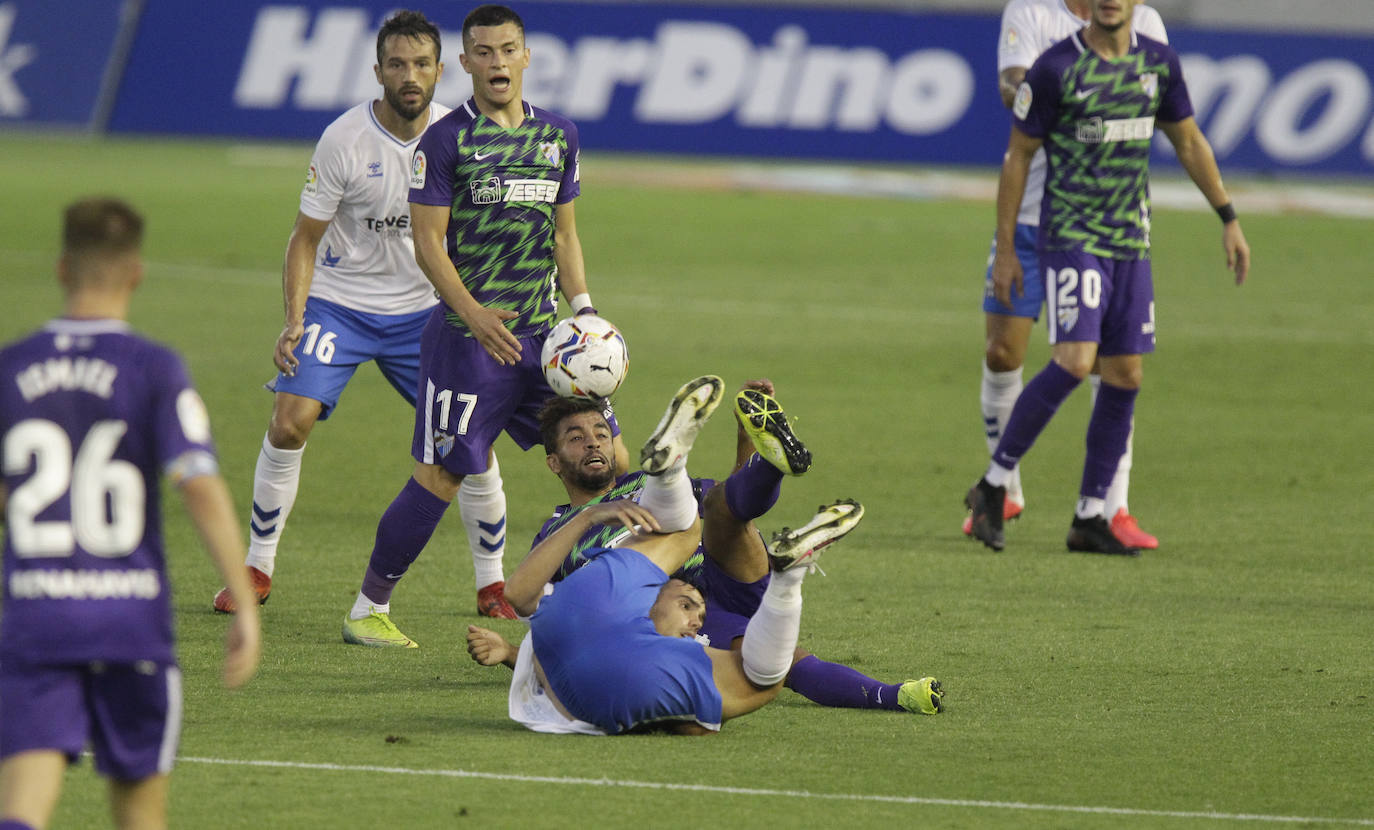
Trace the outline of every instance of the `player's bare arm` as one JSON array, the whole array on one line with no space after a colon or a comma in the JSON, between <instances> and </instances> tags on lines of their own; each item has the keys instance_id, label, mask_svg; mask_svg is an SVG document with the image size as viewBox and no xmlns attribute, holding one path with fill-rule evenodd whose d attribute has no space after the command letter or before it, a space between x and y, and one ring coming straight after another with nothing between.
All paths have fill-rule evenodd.
<instances>
[{"instance_id":1,"label":"player's bare arm","mask_svg":"<svg viewBox=\"0 0 1374 830\"><path fill-rule=\"evenodd\" d=\"M1230 204L1230 198L1223 183L1211 146L1193 118L1189 117L1179 122L1160 122L1160 127L1166 134L1174 148L1180 163L1213 209L1219 209ZM1232 218L1223 223L1222 241L1228 268L1234 273L1236 285L1243 284L1248 275L1250 263L1250 250L1238 219Z\"/></svg>"},{"instance_id":2,"label":"player's bare arm","mask_svg":"<svg viewBox=\"0 0 1374 830\"><path fill-rule=\"evenodd\" d=\"M412 202L410 206L413 239L417 263L444 302L457 313L489 355L503 365L514 365L519 361L521 350L519 340L504 325L505 321L519 317L515 312L482 306L469 292L447 254L446 239L450 208L443 205L425 205Z\"/></svg>"},{"instance_id":3,"label":"player's bare arm","mask_svg":"<svg viewBox=\"0 0 1374 830\"><path fill-rule=\"evenodd\" d=\"M474 625L467 625L467 650L472 659L481 666L504 665L513 669L518 655L518 648L494 631Z\"/></svg>"},{"instance_id":4,"label":"player's bare arm","mask_svg":"<svg viewBox=\"0 0 1374 830\"><path fill-rule=\"evenodd\" d=\"M1034 138L1013 127L999 180L997 206L996 252L992 270L994 294L998 302L1010 309L1013 287L1019 295L1024 292L1022 267L1015 253L1015 231L1020 203L1023 197L1032 158L1042 143L1042 139Z\"/></svg>"},{"instance_id":5,"label":"player's bare arm","mask_svg":"<svg viewBox=\"0 0 1374 830\"><path fill-rule=\"evenodd\" d=\"M313 278L314 264L318 246L330 223L310 217L299 211L287 244L284 260L282 283L284 307L284 327L275 345L274 362L279 371L292 377L299 363L293 352L304 334L303 319L306 303Z\"/></svg>"},{"instance_id":6,"label":"player's bare arm","mask_svg":"<svg viewBox=\"0 0 1374 830\"><path fill-rule=\"evenodd\" d=\"M575 544L587 530L598 524L619 524L630 531L638 527L649 532L657 532L662 528L651 512L629 499L622 499L586 507L558 530L536 545L507 579L504 592L507 599L520 615L528 617L537 609L545 585L554 575Z\"/></svg>"},{"instance_id":7,"label":"player's bare arm","mask_svg":"<svg viewBox=\"0 0 1374 830\"><path fill-rule=\"evenodd\" d=\"M999 73L999 91L1004 107L1010 109L1014 101L1017 91L1027 72L1027 67L1008 67Z\"/></svg>"},{"instance_id":8,"label":"player's bare arm","mask_svg":"<svg viewBox=\"0 0 1374 830\"><path fill-rule=\"evenodd\" d=\"M558 270L558 280L561 293L569 300L578 295L588 292L582 248L576 227L574 203L570 202L556 205L554 211L555 237L554 259Z\"/></svg>"},{"instance_id":9,"label":"player's bare arm","mask_svg":"<svg viewBox=\"0 0 1374 830\"><path fill-rule=\"evenodd\" d=\"M246 683L256 673L261 649L257 599L243 566L244 545L229 491L222 477L216 474L205 474L191 477L181 482L178 487L188 512L221 578L236 602L237 612L231 618L226 638L226 653L222 671L222 682L229 688L237 688Z\"/></svg>"}]
</instances>

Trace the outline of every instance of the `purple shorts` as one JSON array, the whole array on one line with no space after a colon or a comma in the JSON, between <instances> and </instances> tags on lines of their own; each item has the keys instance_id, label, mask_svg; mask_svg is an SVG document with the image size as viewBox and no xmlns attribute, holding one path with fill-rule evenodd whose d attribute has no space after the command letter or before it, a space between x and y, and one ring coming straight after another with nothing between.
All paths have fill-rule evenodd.
<instances>
[{"instance_id":1,"label":"purple shorts","mask_svg":"<svg viewBox=\"0 0 1374 830\"><path fill-rule=\"evenodd\" d=\"M1124 260L1100 257L1077 251L1040 251L1040 262L1044 273L1048 314L1049 342L1095 342L1099 344L1098 354L1107 356L1151 353L1155 345L1154 299L1150 260Z\"/></svg>"},{"instance_id":2,"label":"purple shorts","mask_svg":"<svg viewBox=\"0 0 1374 830\"><path fill-rule=\"evenodd\" d=\"M411 454L418 462L439 465L457 476L486 472L490 448L503 429L522 450L540 443L537 415L544 402L554 394L544 377L540 363L544 334L519 337L522 348L520 362L514 366L502 366L489 356L478 341L446 323L442 304L431 316L422 336L419 390Z\"/></svg>"},{"instance_id":3,"label":"purple shorts","mask_svg":"<svg viewBox=\"0 0 1374 830\"><path fill-rule=\"evenodd\" d=\"M757 611L771 577L767 575L752 583L743 583L726 574L708 555L704 561L699 579L699 585L706 603L706 612L703 626L699 633L708 636L711 647L730 650L733 640L744 635L749 618Z\"/></svg>"},{"instance_id":4,"label":"purple shorts","mask_svg":"<svg viewBox=\"0 0 1374 830\"><path fill-rule=\"evenodd\" d=\"M30 750L58 750L74 762L89 742L98 772L115 780L135 781L170 772L180 737L182 706L181 675L177 665L143 661L131 664L90 664L54 666L27 665L9 659L0 665L0 759Z\"/></svg>"}]
</instances>

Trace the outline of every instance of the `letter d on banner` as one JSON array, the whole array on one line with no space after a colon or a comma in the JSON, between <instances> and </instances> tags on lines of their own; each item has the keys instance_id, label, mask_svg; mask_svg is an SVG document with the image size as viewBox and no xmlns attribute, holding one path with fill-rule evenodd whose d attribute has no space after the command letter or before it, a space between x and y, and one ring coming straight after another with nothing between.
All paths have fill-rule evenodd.
<instances>
[{"instance_id":1,"label":"letter d on banner","mask_svg":"<svg viewBox=\"0 0 1374 830\"><path fill-rule=\"evenodd\" d=\"M657 55L648 81L641 90L635 109L636 117L647 122L698 123L716 120L731 111L748 68L753 47L751 42L734 27L713 23L668 22L658 28L656 43Z\"/></svg>"}]
</instances>

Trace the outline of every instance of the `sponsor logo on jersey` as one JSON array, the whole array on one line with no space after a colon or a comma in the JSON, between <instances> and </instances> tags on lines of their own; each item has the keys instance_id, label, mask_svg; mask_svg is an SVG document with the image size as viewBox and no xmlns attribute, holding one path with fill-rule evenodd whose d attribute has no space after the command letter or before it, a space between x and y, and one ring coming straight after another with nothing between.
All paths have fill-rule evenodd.
<instances>
[{"instance_id":1,"label":"sponsor logo on jersey","mask_svg":"<svg viewBox=\"0 0 1374 830\"><path fill-rule=\"evenodd\" d=\"M469 183L472 200L475 205L479 205L515 202L555 202L560 185L558 181L532 179L502 180L498 175L474 181Z\"/></svg>"},{"instance_id":2,"label":"sponsor logo on jersey","mask_svg":"<svg viewBox=\"0 0 1374 830\"><path fill-rule=\"evenodd\" d=\"M376 177L381 177L383 174L381 161L372 161L367 164L368 172L365 176L369 178Z\"/></svg>"},{"instance_id":3,"label":"sponsor logo on jersey","mask_svg":"<svg viewBox=\"0 0 1374 830\"><path fill-rule=\"evenodd\" d=\"M412 158L409 187L419 189L425 187L426 179L427 159L423 150L417 150Z\"/></svg>"},{"instance_id":4,"label":"sponsor logo on jersey","mask_svg":"<svg viewBox=\"0 0 1374 830\"><path fill-rule=\"evenodd\" d=\"M561 159L561 150L559 146L556 142L545 142L540 144L539 151L541 156L553 167L558 167Z\"/></svg>"},{"instance_id":5,"label":"sponsor logo on jersey","mask_svg":"<svg viewBox=\"0 0 1374 830\"><path fill-rule=\"evenodd\" d=\"M1142 140L1149 140L1153 135L1154 116L1123 119L1104 119L1097 117L1078 122L1076 129L1076 138L1083 143L1107 143Z\"/></svg>"}]
</instances>

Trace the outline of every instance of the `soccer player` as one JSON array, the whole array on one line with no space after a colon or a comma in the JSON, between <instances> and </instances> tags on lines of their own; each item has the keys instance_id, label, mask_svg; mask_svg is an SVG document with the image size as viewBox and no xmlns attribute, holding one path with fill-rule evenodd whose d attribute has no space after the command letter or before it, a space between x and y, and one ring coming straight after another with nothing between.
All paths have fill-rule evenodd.
<instances>
[{"instance_id":1,"label":"soccer player","mask_svg":"<svg viewBox=\"0 0 1374 830\"><path fill-rule=\"evenodd\" d=\"M767 512L777 500L784 476L802 474L810 467L810 453L792 431L768 380L748 381L734 400L738 424L736 468L724 482L692 477L692 487L703 517L702 544L676 574L698 588L705 602L705 617L697 638L721 648L739 648L750 617L756 612L769 580L768 550L753 520ZM556 509L534 540L536 546L588 507L616 499L638 498L651 478L641 471L617 477L610 461L610 429L600 408L591 401L555 398L546 405L540 417L548 466L561 480L571 502ZM828 706L901 710L935 715L941 706L939 684L932 677L887 685L840 664L826 662L800 649L784 685L816 702ZM587 551L613 546L627 533L620 527L595 524L572 545L572 551L553 577L558 582L589 562ZM497 633L469 625L469 651L479 663L494 665L515 652ZM819 528L805 528L800 533L819 532Z\"/></svg>"},{"instance_id":2,"label":"soccer player","mask_svg":"<svg viewBox=\"0 0 1374 830\"><path fill-rule=\"evenodd\" d=\"M707 734L718 731L723 721L756 710L775 697L792 664L800 623L802 579L815 565L820 549L846 535L862 517L863 507L851 500L830 505L805 527L776 539L770 559L773 572L738 650L711 648L696 641L706 615L705 597L688 582L669 578L699 547L702 532L692 482L686 471L687 455L698 432L722 398L720 378L706 375L683 386L641 454L641 468L648 474L638 501L618 498L587 505L541 541L511 575L507 595L518 612L530 615L531 630L515 653L477 655L485 643L468 646L480 662L513 662L510 716L535 732L613 734L659 729L678 734ZM588 562L546 591L545 587L586 534L603 524L617 532L605 546L584 551Z\"/></svg>"},{"instance_id":3,"label":"soccer player","mask_svg":"<svg viewBox=\"0 0 1374 830\"><path fill-rule=\"evenodd\" d=\"M465 480L490 468L492 443L503 429L525 450L539 441L535 414L551 392L540 367L541 344L555 321L557 286L577 313L592 313L572 201L580 194L577 131L571 121L522 101L522 77L530 58L520 17L504 6L482 5L464 20L462 66L472 77L474 96L428 128L413 155L410 180L411 218L417 262L442 300L429 317L421 342L420 390L412 449L414 473L380 519L372 554L358 596L343 625L344 641L362 645L415 647L390 619L390 597L397 583L420 553Z\"/></svg>"},{"instance_id":4,"label":"soccer player","mask_svg":"<svg viewBox=\"0 0 1374 830\"><path fill-rule=\"evenodd\" d=\"M1045 154L1042 148L1033 156L1018 214L1014 238L1015 252L1023 271L1022 290L1013 292L1007 305L997 299L993 290L992 269L993 256L989 256L984 300L986 347L979 400L990 454L995 450L1022 387L1022 369L1033 322L1038 319L1045 295L1044 280L1035 251L1045 176ZM1009 108L1029 66L1046 48L1083 28L1090 15L1091 0L1011 0L1003 11L998 51L999 89L1004 105ZM1133 442L1130 437L1106 497L1106 511L1113 533L1123 544L1150 549L1158 547L1158 539L1142 530L1128 508L1128 494ZM1167 44L1166 30L1157 12L1149 6L1138 5L1131 24L1136 32ZM1003 518L1018 518L1025 504L1018 464L1008 481ZM1094 400L1100 385L1100 375L1095 372L1090 375ZM971 518L965 518L963 533L971 534Z\"/></svg>"},{"instance_id":5,"label":"soccer player","mask_svg":"<svg viewBox=\"0 0 1374 830\"><path fill-rule=\"evenodd\" d=\"M408 404L416 404L421 333L437 301L414 256L408 196L409 160L425 128L451 110L431 101L442 72L440 31L420 12L402 11L385 20L377 35L375 75L383 90L382 97L351 108L327 127L317 145L301 196L299 211L287 245L283 273L285 325L276 343L274 360L281 374L268 386L275 392L273 410L255 470L247 569L261 603L269 596L278 545L297 495L304 447L316 422L332 416L345 387L359 366L371 360ZM466 480L459 494L460 511L472 553L479 615L510 618L515 616L502 596L506 500L494 455L489 467ZM214 597L214 610L232 613L236 606L226 590Z\"/></svg>"},{"instance_id":6,"label":"soccer player","mask_svg":"<svg viewBox=\"0 0 1374 830\"><path fill-rule=\"evenodd\" d=\"M1014 247L1016 218L1033 155L1044 144L1048 165L1037 247L1040 268L1044 268L1052 360L1021 392L985 475L966 494L974 536L995 551L1004 548L1004 498L1014 469L1061 404L1099 360L1103 380L1087 428L1087 448L1079 498L1066 542L1069 550L1134 555L1140 548L1122 543L1112 533L1105 516L1105 495L1126 444L1142 375L1142 355L1155 348L1154 298L1150 263L1148 171L1150 144L1156 122L1169 138L1182 165L1222 221L1222 245L1237 285L1246 280L1251 254L1208 143L1196 123L1177 55L1169 46L1134 32L1130 26L1136 0L1094 0L1090 25L1050 48L1035 61L1017 92L1013 108L1014 122L999 185L993 284L995 296L1005 304L1024 283Z\"/></svg>"},{"instance_id":7,"label":"soccer player","mask_svg":"<svg viewBox=\"0 0 1374 830\"><path fill-rule=\"evenodd\" d=\"M109 800L120 827L165 827L168 778L179 740L182 699L161 524L160 480L165 474L177 489L231 595L246 609L229 624L222 678L229 688L244 685L256 670L260 644L256 603L241 561L242 543L228 489L218 472L206 410L177 354L136 334L125 321L132 294L142 278L142 216L120 200L86 199L67 206L57 276L65 295L64 314L0 351L0 434L3 438L3 483L0 499L5 509L3 615L0 619L0 828L46 828L59 798L65 769L90 743L98 772L110 779Z\"/></svg>"}]
</instances>

